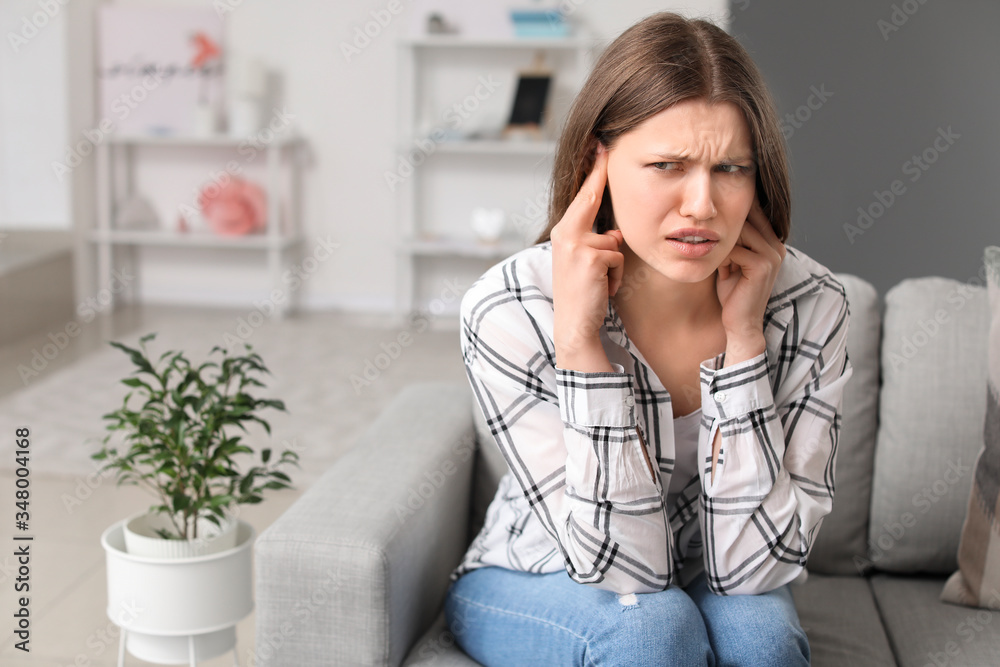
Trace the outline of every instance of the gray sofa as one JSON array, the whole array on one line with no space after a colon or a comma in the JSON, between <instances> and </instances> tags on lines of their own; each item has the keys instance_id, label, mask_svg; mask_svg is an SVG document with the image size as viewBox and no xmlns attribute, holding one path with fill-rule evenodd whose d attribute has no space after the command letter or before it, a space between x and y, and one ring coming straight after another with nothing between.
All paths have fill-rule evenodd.
<instances>
[{"instance_id":1,"label":"gray sofa","mask_svg":"<svg viewBox=\"0 0 1000 667\"><path fill-rule=\"evenodd\" d=\"M989 322L985 288L936 277L904 281L888 292L883 305L871 285L852 275L837 275L847 289L852 317L848 351L856 371L846 391L836 476L836 499L810 557L808 581L793 589L802 624L810 636L814 666L898 665L907 667L1000 666L1000 613L945 604L937 599L945 579L956 567L956 551L969 497L973 464L982 443L986 390L985 350ZM324 665L475 665L457 647L440 614L452 571L479 525L505 464L480 422L467 386L429 383L404 390L346 455L259 537L256 546L256 666L305 667Z\"/></svg>"}]
</instances>

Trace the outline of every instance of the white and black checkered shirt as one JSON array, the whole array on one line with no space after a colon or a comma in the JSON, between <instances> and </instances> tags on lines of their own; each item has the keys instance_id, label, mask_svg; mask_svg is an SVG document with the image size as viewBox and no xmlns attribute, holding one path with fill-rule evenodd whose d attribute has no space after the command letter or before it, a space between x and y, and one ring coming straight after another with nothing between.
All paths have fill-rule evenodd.
<instances>
[{"instance_id":1,"label":"white and black checkered shirt","mask_svg":"<svg viewBox=\"0 0 1000 667\"><path fill-rule=\"evenodd\" d=\"M617 373L584 373L556 368L554 351L551 246L548 242L528 248L492 268L467 291L462 303L462 347L471 386L509 468L487 513L485 525L454 575L490 565L543 574L565 569L574 580L620 593L661 591L671 584L685 584L705 568L710 589L721 594L764 593L799 577L824 516L831 510L843 388L853 372L846 351L849 314L844 288L826 268L788 245L764 318L766 353L724 369L724 354L700 363L701 422L698 443L699 472L684 481L672 507L665 503L675 463L673 412L669 395L629 338L611 302L602 332L603 345ZM711 475L712 443L718 430L723 434L714 480ZM654 484L641 449L643 441L660 474Z\"/></svg>"}]
</instances>

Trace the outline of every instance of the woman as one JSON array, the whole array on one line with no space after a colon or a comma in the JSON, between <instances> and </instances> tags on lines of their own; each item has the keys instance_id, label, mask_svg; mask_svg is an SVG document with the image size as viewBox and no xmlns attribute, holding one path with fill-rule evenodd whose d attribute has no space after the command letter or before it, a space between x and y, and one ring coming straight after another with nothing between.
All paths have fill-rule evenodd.
<instances>
[{"instance_id":1,"label":"woman","mask_svg":"<svg viewBox=\"0 0 1000 667\"><path fill-rule=\"evenodd\" d=\"M846 353L848 310L843 288L825 267L785 244L790 226L787 164L775 111L757 70L738 42L711 24L664 13L648 17L622 34L603 54L575 102L557 150L549 227L538 243L488 271L463 298L463 351L474 392L510 468L487 513L486 524L458 569L446 603L447 619L461 647L484 665L807 665L810 653L786 584L800 577L823 517L831 510L842 391L852 372Z\"/></svg>"}]
</instances>

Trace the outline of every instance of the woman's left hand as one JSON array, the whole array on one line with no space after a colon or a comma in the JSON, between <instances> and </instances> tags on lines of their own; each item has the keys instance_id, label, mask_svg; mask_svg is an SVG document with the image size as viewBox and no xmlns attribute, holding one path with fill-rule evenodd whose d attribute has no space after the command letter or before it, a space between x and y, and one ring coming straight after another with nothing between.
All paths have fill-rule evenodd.
<instances>
[{"instance_id":1,"label":"woman's left hand","mask_svg":"<svg viewBox=\"0 0 1000 667\"><path fill-rule=\"evenodd\" d=\"M730 352L741 353L740 357L751 358L764 350L763 323L764 312L786 251L784 244L779 239L755 198L737 243L718 269L716 282L717 292L722 308L722 320L727 336L727 365L746 359L730 359Z\"/></svg>"}]
</instances>

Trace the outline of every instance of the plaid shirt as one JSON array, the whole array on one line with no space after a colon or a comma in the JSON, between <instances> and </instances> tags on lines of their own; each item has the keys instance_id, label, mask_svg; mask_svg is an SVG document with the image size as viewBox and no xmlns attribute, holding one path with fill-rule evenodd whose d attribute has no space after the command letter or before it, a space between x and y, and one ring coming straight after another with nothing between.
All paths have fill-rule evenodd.
<instances>
[{"instance_id":1,"label":"plaid shirt","mask_svg":"<svg viewBox=\"0 0 1000 667\"><path fill-rule=\"evenodd\" d=\"M627 335L611 301L601 334L614 373L583 373L555 367L550 243L528 248L492 268L469 289L462 302L462 348L473 391L509 467L488 510L485 524L453 576L477 567L494 566L543 574L565 569L574 580L620 593L659 591L672 584L684 585L705 568L710 589L719 594L762 593L799 577L824 516L831 511L842 392L852 372L846 349L849 314L844 288L826 268L788 245L764 317L765 353L724 369L724 353L700 364L701 421L697 447L698 472L684 481L672 507L665 501L676 461L671 397ZM711 474L712 445L718 430L723 434L714 479ZM644 445L659 474L655 482L641 450Z\"/></svg>"}]
</instances>

